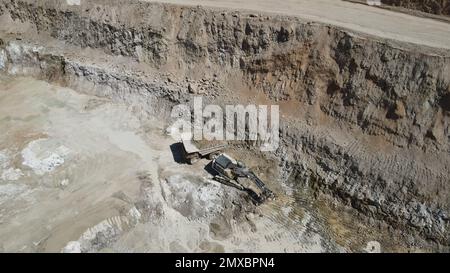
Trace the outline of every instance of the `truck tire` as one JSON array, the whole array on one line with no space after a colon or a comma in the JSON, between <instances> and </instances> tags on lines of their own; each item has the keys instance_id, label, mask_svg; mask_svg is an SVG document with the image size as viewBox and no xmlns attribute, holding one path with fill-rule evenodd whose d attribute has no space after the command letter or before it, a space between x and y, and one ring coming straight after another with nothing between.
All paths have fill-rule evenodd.
<instances>
[{"instance_id":1,"label":"truck tire","mask_svg":"<svg viewBox=\"0 0 450 273\"><path fill-rule=\"evenodd\" d=\"M216 158L218 158L216 157L220 154L218 153L210 153L212 154L208 154L207 158L209 159L207 160L212 160Z\"/></svg>"},{"instance_id":2,"label":"truck tire","mask_svg":"<svg viewBox=\"0 0 450 273\"><path fill-rule=\"evenodd\" d=\"M189 158L188 161L189 164L192 165L199 161L199 158L193 157L195 158Z\"/></svg>"}]
</instances>

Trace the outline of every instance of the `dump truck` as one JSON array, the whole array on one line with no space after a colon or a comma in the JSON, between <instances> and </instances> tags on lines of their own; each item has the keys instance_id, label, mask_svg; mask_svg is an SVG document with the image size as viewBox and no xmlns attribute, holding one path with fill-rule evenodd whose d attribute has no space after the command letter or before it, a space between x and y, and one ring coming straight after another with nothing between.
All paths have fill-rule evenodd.
<instances>
[{"instance_id":1,"label":"dump truck","mask_svg":"<svg viewBox=\"0 0 450 273\"><path fill-rule=\"evenodd\" d=\"M268 189L262 180L257 177L250 169L246 167L244 163L237 161L228 155L223 153L212 160L212 167L218 174L213 178L217 181L227 185L232 186L240 190L247 192L256 203L261 204L266 200L274 197L273 192Z\"/></svg>"},{"instance_id":2,"label":"dump truck","mask_svg":"<svg viewBox=\"0 0 450 273\"><path fill-rule=\"evenodd\" d=\"M226 144L209 147L203 149L199 149L191 140L187 139L183 139L182 141L183 153L185 159L187 163L192 164L196 163L198 161L203 158L208 158L206 159L212 160L212 159L220 154L222 150L226 148Z\"/></svg>"}]
</instances>

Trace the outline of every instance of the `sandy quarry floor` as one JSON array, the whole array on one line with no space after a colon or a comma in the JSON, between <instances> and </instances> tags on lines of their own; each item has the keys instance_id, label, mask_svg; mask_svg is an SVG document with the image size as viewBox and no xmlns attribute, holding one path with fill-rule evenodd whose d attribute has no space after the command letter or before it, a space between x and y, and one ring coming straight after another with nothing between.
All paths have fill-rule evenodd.
<instances>
[{"instance_id":1,"label":"sandy quarry floor","mask_svg":"<svg viewBox=\"0 0 450 273\"><path fill-rule=\"evenodd\" d=\"M324 23L346 28L352 30L394 40L440 48L450 49L450 25L442 21L418 17L406 14L349 2L337 0L285 0L281 1L271 0L249 0L245 1L235 0L156 0L156 2L160 2L173 3L187 5L197 5L244 10L250 10L266 12L271 12L295 16L311 21ZM155 0L142 0L145 1L155 2Z\"/></svg>"},{"instance_id":2,"label":"sandy quarry floor","mask_svg":"<svg viewBox=\"0 0 450 273\"><path fill-rule=\"evenodd\" d=\"M177 163L173 147L174 140L164 134L164 128L154 121L140 121L129 108L98 98L79 94L74 91L28 78L0 78L0 251L25 252L69 252L110 251L133 252L220 251L247 252L252 251L301 252L344 251L329 239L324 239L322 230L308 210L293 206L293 196L281 194L278 200L257 208L247 201L244 193L210 180L211 176L204 169L207 160L193 166Z\"/></svg>"}]
</instances>

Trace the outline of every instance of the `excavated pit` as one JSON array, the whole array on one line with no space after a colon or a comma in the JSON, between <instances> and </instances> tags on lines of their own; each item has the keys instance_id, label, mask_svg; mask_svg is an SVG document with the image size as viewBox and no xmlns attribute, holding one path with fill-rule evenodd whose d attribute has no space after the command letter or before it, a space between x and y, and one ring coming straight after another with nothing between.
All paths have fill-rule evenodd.
<instances>
[{"instance_id":1,"label":"excavated pit","mask_svg":"<svg viewBox=\"0 0 450 273\"><path fill-rule=\"evenodd\" d=\"M380 241L383 251L448 251L450 211L449 101L450 93L450 51L378 38L348 30L287 16L136 1L81 1L81 5L68 5L61 1L0 1L0 66L5 82L37 79L57 86L70 88L88 96L129 106L141 122L156 117L162 129L170 123L169 114L174 105L191 102L194 96L202 96L205 104L280 104L280 146L274 154L261 153L249 144L232 147L232 153L249 161L263 173L280 197L275 203L268 204L256 213L245 204L240 211L225 210L222 217L203 218L196 209L185 211L175 198L180 197L188 200L211 202L220 207L234 207L239 196L235 194L212 200L183 196L184 191L202 191L205 185L198 181L192 185L184 182L191 173L185 170L177 174L178 165L163 161L158 171L169 183L160 185L163 198L149 189L147 196L121 209L119 221L108 220L113 211L105 214L106 223L98 221L97 230L109 239L101 239L93 229L81 232L93 224L85 224L70 235L71 244L63 245L54 238L25 251L55 251L65 246L65 250L96 251L110 249L119 251L363 251L368 241ZM191 226L187 232L196 242L185 242L174 233L170 243L155 240L162 231L150 220L167 212L169 206L185 217L169 216L158 222L160 228L165 225ZM153 187L143 167L135 180L135 191ZM283 233L272 234L269 226L284 225ZM244 228L223 218L251 223ZM226 224L234 227L237 235L226 234ZM255 220L245 214L268 216L263 220ZM19 246L7 245L6 250L20 251ZM209 226L210 238L195 235L207 231ZM169 191L173 197L164 196L164 187L171 187ZM139 242L140 235L150 239ZM151 248L159 243L163 248ZM218 191L214 187L205 191ZM0 180L2 186L10 185Z\"/></svg>"}]
</instances>

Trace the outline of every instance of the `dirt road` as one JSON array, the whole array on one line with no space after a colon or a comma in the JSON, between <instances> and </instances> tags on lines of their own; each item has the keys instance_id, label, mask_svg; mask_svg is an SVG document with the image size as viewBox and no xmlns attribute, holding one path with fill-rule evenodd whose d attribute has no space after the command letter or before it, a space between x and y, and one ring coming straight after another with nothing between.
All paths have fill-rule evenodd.
<instances>
[{"instance_id":1,"label":"dirt road","mask_svg":"<svg viewBox=\"0 0 450 273\"><path fill-rule=\"evenodd\" d=\"M401 13L394 12L364 5L337 0L285 0L281 1L269 0L250 0L246 1L234 0L145 0L143 1L173 3L187 5L199 5L215 7L266 12L273 12L288 15L296 16L307 20L329 24L360 32L394 40L429 46L439 48L450 49L450 24L443 22L425 18L421 18Z\"/></svg>"}]
</instances>

